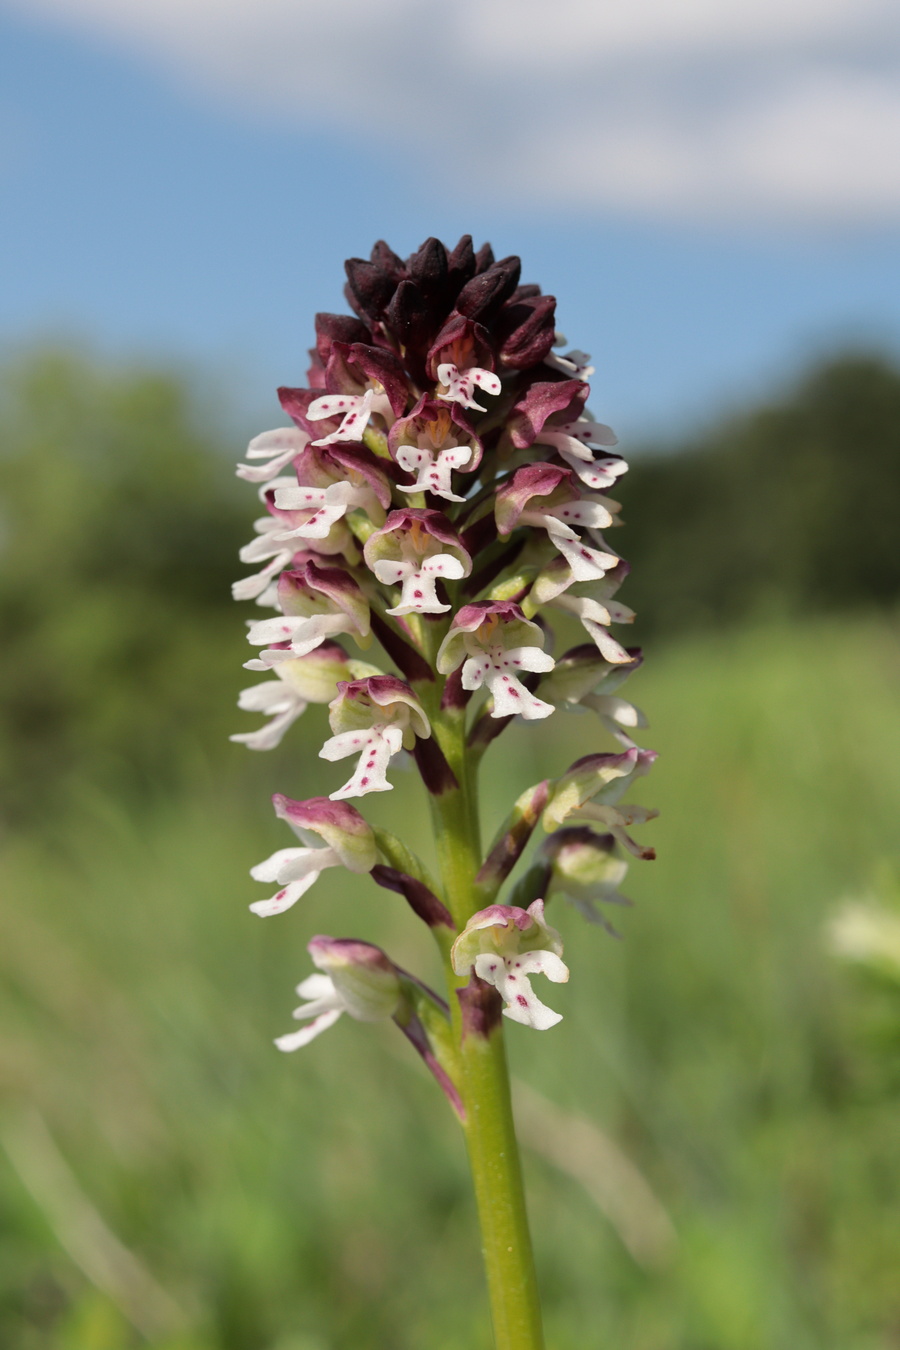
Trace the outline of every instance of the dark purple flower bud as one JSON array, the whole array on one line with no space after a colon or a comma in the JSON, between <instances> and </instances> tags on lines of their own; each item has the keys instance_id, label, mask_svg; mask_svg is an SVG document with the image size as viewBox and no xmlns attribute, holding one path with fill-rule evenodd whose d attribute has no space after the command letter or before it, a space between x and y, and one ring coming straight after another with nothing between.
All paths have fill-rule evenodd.
<instances>
[{"instance_id":1,"label":"dark purple flower bud","mask_svg":"<svg viewBox=\"0 0 900 1350\"><path fill-rule=\"evenodd\" d=\"M412 280L404 280L399 284L385 313L384 323L403 349L405 361L414 379L423 383L425 376L424 357L440 321L435 319L420 291Z\"/></svg>"},{"instance_id":2,"label":"dark purple flower bud","mask_svg":"<svg viewBox=\"0 0 900 1350\"><path fill-rule=\"evenodd\" d=\"M370 261L382 272L398 282L407 275L405 264L383 240L378 240L370 252Z\"/></svg>"},{"instance_id":3,"label":"dark purple flower bud","mask_svg":"<svg viewBox=\"0 0 900 1350\"><path fill-rule=\"evenodd\" d=\"M475 274L478 275L485 271L493 265L495 261L494 253L489 243L485 243L475 256Z\"/></svg>"},{"instance_id":4,"label":"dark purple flower bud","mask_svg":"<svg viewBox=\"0 0 900 1350\"><path fill-rule=\"evenodd\" d=\"M542 362L551 351L555 337L555 297L541 296L516 302L504 307L494 325L496 337L500 345L500 360L503 365L516 369L527 369Z\"/></svg>"},{"instance_id":5,"label":"dark purple flower bud","mask_svg":"<svg viewBox=\"0 0 900 1350\"><path fill-rule=\"evenodd\" d=\"M380 257L378 263L359 259L349 259L345 264L348 281L347 295L353 308L363 318L376 322L381 320L394 292L402 277L393 266L386 270L382 267Z\"/></svg>"},{"instance_id":6,"label":"dark purple flower bud","mask_svg":"<svg viewBox=\"0 0 900 1350\"><path fill-rule=\"evenodd\" d=\"M332 344L336 341L346 344L371 344L372 336L367 326L358 319L348 315L342 315L322 312L315 315L316 351L323 367L327 365L331 352Z\"/></svg>"},{"instance_id":7,"label":"dark purple flower bud","mask_svg":"<svg viewBox=\"0 0 900 1350\"><path fill-rule=\"evenodd\" d=\"M521 270L521 260L515 256L511 256L491 265L487 270L476 276L464 286L457 299L456 310L469 319L476 319L485 324L490 324L517 287Z\"/></svg>"},{"instance_id":8,"label":"dark purple flower bud","mask_svg":"<svg viewBox=\"0 0 900 1350\"><path fill-rule=\"evenodd\" d=\"M476 264L471 235L462 235L456 246L448 256L448 272L451 294L454 298L474 274Z\"/></svg>"},{"instance_id":9,"label":"dark purple flower bud","mask_svg":"<svg viewBox=\"0 0 900 1350\"><path fill-rule=\"evenodd\" d=\"M431 236L407 261L407 269L410 280L415 284L428 311L436 316L435 330L450 307L451 300L449 286L447 253L443 243Z\"/></svg>"},{"instance_id":10,"label":"dark purple flower bud","mask_svg":"<svg viewBox=\"0 0 900 1350\"><path fill-rule=\"evenodd\" d=\"M542 294L540 286L533 284L527 284L523 285L519 285L509 298L507 304L513 304L519 301L537 297Z\"/></svg>"}]
</instances>

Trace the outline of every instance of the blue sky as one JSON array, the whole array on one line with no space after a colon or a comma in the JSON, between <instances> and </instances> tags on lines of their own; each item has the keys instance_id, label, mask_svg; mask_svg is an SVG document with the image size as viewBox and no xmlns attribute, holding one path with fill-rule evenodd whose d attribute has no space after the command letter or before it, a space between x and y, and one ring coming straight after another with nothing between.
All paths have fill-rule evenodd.
<instances>
[{"instance_id":1,"label":"blue sky","mask_svg":"<svg viewBox=\"0 0 900 1350\"><path fill-rule=\"evenodd\" d=\"M658 182L651 165L629 179L607 155L608 195L602 189L603 163L571 168L562 173L533 130L534 160L514 140L502 110L459 114L452 79L439 83L427 106L415 85L408 103L359 105L335 92L336 112L319 90L304 101L261 97L259 82L230 78L228 65L202 64L191 43L123 31L115 0L84 6L51 0L36 20L14 7L0 10L0 176L5 204L2 244L7 273L0 336L7 349L44 337L68 337L117 358L151 355L224 374L241 417L280 421L271 392L278 383L301 383L315 309L341 308L342 259L365 254L378 236L405 254L431 233L453 242L464 230L524 259L523 277L558 295L560 324L571 342L594 353L594 411L617 427L625 442L681 430L788 378L812 356L849 343L900 348L900 213L873 173L833 192L823 170L801 198L772 169L754 188L765 209L750 210L751 188L737 178L711 198L714 146L672 151L692 191ZM455 126L466 147L447 150L447 138ZM602 130L581 132L581 146L592 147ZM297 57L297 80L304 82L309 63ZM477 99L475 83L458 97Z\"/></svg>"}]
</instances>

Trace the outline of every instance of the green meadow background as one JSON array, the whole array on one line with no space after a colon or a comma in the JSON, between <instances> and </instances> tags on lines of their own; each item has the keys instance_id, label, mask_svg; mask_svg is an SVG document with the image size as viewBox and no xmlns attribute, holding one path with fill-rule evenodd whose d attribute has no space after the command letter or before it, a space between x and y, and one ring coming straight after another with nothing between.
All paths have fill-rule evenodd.
<instances>
[{"instance_id":1,"label":"green meadow background","mask_svg":"<svg viewBox=\"0 0 900 1350\"><path fill-rule=\"evenodd\" d=\"M363 879L330 871L292 912L264 922L249 914L251 865L288 842L268 803L272 790L300 797L331 790L338 771L316 759L326 712L314 707L275 753L255 756L226 738L256 722L233 706L244 683L243 609L227 596L255 508L252 491L231 477L245 431L223 411L222 392L163 371L105 368L63 352L34 352L8 362L0 382L0 792L0 1347L23 1350L489 1350L487 1315L462 1139L441 1097L395 1028L346 1020L296 1056L278 1055L270 1041L292 1025L293 986L310 970L304 944L316 932L371 939L426 978L438 977L428 937L400 899ZM900 371L872 354L835 360L677 446L641 447L621 493L629 530L615 539L636 569L622 596L637 608L647 663L629 684L661 759L635 795L662 812L640 835L658 847L657 862L631 864L619 942L554 904L573 978L552 993L566 1020L545 1037L508 1028L550 1350L892 1350L900 1341L900 993L835 960L826 925L846 897L871 895L896 907L900 789ZM488 829L520 789L604 741L592 719L559 713L546 724L512 727L490 750L483 771ZM427 814L413 773L397 774L397 790L366 802L367 815L427 851Z\"/></svg>"}]
</instances>

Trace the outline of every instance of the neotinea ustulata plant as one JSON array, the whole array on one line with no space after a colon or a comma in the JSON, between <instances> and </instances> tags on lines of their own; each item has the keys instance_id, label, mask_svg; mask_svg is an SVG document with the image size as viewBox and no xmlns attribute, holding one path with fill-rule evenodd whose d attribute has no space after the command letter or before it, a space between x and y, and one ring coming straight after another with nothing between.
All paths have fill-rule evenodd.
<instances>
[{"instance_id":1,"label":"neotinea ustulata plant","mask_svg":"<svg viewBox=\"0 0 900 1350\"><path fill-rule=\"evenodd\" d=\"M250 908L263 917L291 909L326 868L344 867L402 895L435 936L446 970L447 1000L366 941L315 935L307 946L315 969L298 987L300 1029L275 1041L284 1052L305 1046L344 1014L364 1022L391 1018L419 1052L463 1125L474 1179L498 1350L535 1350L544 1343L503 1045L504 1018L544 1032L562 1020L535 993L531 980L567 981L561 934L544 917L549 898L567 898L589 921L609 927L599 905L619 902L626 854L654 856L627 832L656 813L621 800L656 757L633 741L645 719L615 691L643 658L609 633L634 615L613 598L629 569L601 532L617 524L618 504L605 495L626 468L612 432L586 412L591 367L555 330L555 299L520 283L519 258L497 260L465 235L451 252L433 237L404 262L380 241L368 260L347 261L349 315L318 314L307 388L280 388L280 404L294 425L257 435L237 473L258 486L264 512L240 558L262 569L235 584L234 595L276 612L249 624L248 641L260 650L246 668L275 676L242 692L240 707L269 717L262 729L233 737L258 751L274 747L309 703L327 704L331 734L319 753L327 763L355 758L351 777L325 794L302 802L275 795L275 811L301 840L252 868L252 876L279 889ZM478 776L481 759L512 720L539 721L561 709L594 713L622 749L586 754L554 779L524 786L489 848L480 842ZM430 802L439 872L435 879L402 837L371 827L350 800L388 790L391 761L411 754ZM589 641L552 658L553 618L575 615ZM545 833L532 864L511 891L500 893L539 824ZM334 772L323 764L323 789Z\"/></svg>"}]
</instances>

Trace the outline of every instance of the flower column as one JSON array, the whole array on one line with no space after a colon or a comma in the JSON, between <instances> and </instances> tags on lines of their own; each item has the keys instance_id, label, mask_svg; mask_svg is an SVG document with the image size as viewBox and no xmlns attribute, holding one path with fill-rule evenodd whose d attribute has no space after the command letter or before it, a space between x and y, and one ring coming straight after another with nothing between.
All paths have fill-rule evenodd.
<instances>
[{"instance_id":1,"label":"flower column","mask_svg":"<svg viewBox=\"0 0 900 1350\"><path fill-rule=\"evenodd\" d=\"M617 526L618 506L603 494L626 469L611 432L587 413L586 357L553 355L555 300L519 283L519 259L495 260L487 245L476 254L467 235L451 251L432 238L404 262L381 242L368 259L347 262L348 298L356 315L318 315L307 388L279 391L292 425L255 437L239 475L258 486L265 512L241 557L263 569L235 585L235 595L277 612L250 623L248 640L262 651L246 665L277 677L243 692L240 707L270 715L269 726L238 736L256 750L275 745L310 704L327 703L330 732L320 750L324 761L355 760L349 779L328 781L329 794L302 803L276 795L276 812L302 840L254 867L253 877L281 888L251 908L261 917L303 912L297 903L322 872L340 865L400 894L433 934L446 966L448 1002L364 939L314 936L308 946L318 972L300 982L302 1029L277 1038L284 1052L306 1045L345 1013L358 1021L393 1020L425 1061L464 1127L471 1162L498 1350L540 1350L544 1342L503 1045L504 1018L541 1031L562 1020L531 985L537 975L557 984L568 979L561 934L544 917L545 902L560 895L604 927L597 903L627 903L616 889L628 868L621 851L652 857L626 830L654 814L620 799L655 758L633 742L644 716L612 692L642 659L611 636L609 625L631 621L631 611L611 599L628 568L600 532ZM626 747L588 753L557 778L524 788L485 855L480 838L477 779L481 758L510 724L543 720L558 710L597 713L597 731ZM349 800L391 790L391 763L404 753L413 756L432 807L438 880L402 837L370 827ZM577 618L590 641L553 660L551 620L561 613ZM500 896L539 824L547 837L506 898Z\"/></svg>"}]
</instances>

